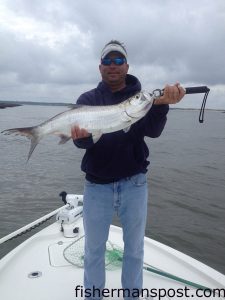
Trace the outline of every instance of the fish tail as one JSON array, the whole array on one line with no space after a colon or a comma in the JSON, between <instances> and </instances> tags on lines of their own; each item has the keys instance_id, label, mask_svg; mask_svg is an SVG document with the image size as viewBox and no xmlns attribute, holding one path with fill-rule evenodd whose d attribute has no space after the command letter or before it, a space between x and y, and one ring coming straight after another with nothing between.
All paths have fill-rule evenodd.
<instances>
[{"instance_id":1,"label":"fish tail","mask_svg":"<svg viewBox=\"0 0 225 300\"><path fill-rule=\"evenodd\" d=\"M28 162L35 148L39 142L42 137L39 130L38 131L38 126L33 126L35 127L16 128L9 129L2 131L3 134L8 135L12 134L24 136L31 140L30 148L29 151L27 161Z\"/></svg>"}]
</instances>

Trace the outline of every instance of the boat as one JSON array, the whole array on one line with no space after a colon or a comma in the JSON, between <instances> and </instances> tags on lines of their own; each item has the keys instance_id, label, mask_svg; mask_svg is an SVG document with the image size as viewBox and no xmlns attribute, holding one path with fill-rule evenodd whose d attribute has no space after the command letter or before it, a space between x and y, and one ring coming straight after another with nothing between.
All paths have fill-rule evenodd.
<instances>
[{"instance_id":1,"label":"boat","mask_svg":"<svg viewBox=\"0 0 225 300\"><path fill-rule=\"evenodd\" d=\"M0 300L71 300L88 298L91 292L83 288L83 272L84 240L85 236L82 217L83 205L83 195L62 193L61 194L65 205L35 221L0 239L1 244L37 226L52 217L56 218L54 222L30 237L3 257L0 261ZM123 251L122 229L111 224L106 250L105 260L106 272L106 286L102 291L95 289L95 295L104 296L104 299L121 299L125 296L139 296L139 299L225 299L225 276L219 272L195 259L155 240L145 237L144 246L145 251L143 269L144 279L142 291L133 290L132 294L121 287L121 266Z\"/></svg>"}]
</instances>

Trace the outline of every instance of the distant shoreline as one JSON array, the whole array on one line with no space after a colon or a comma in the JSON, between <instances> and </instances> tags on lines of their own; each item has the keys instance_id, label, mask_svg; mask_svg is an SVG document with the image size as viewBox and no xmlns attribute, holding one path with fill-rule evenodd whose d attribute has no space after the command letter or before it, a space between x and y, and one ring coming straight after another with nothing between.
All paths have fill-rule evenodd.
<instances>
[{"instance_id":1,"label":"distant shoreline","mask_svg":"<svg viewBox=\"0 0 225 300\"><path fill-rule=\"evenodd\" d=\"M0 109L10 108L11 107L16 107L24 105L33 105L50 106L71 106L74 104L70 103L64 103L46 102L39 102L21 101L4 101L0 100Z\"/></svg>"},{"instance_id":2,"label":"distant shoreline","mask_svg":"<svg viewBox=\"0 0 225 300\"><path fill-rule=\"evenodd\" d=\"M0 100L0 109L2 109L16 107L24 105L32 105L51 106L63 106L70 107L72 108L74 104L70 103L64 103L58 102L60 103L54 102L40 102L22 101L6 101ZM200 109L198 108L186 108L170 107L170 110L178 110L195 111ZM225 110L223 109L213 109L207 108L204 110L223 112L221 113L225 113Z\"/></svg>"},{"instance_id":3,"label":"distant shoreline","mask_svg":"<svg viewBox=\"0 0 225 300\"><path fill-rule=\"evenodd\" d=\"M14 104L4 103L0 103L0 109L6 109L4 108L14 107L21 106L21 104Z\"/></svg>"}]
</instances>

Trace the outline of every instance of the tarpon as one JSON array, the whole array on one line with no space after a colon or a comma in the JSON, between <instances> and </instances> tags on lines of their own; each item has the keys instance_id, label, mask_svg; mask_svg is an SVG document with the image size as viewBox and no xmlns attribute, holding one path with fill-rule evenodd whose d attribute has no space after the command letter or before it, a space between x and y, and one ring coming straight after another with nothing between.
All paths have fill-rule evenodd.
<instances>
[{"instance_id":1,"label":"tarpon","mask_svg":"<svg viewBox=\"0 0 225 300\"><path fill-rule=\"evenodd\" d=\"M27 161L29 160L35 148L41 139L48 135L54 134L59 136L60 138L59 144L63 144L71 139L71 128L75 126L85 129L91 134L94 142L98 141L102 134L113 132L121 130L128 131L130 126L145 116L151 107L155 97L149 93L142 91L122 102L114 105L100 106L76 105L70 110L63 112L44 122L39 125L31 127L7 129L1 132L4 134L13 134L25 136L31 140L31 143Z\"/></svg>"}]
</instances>

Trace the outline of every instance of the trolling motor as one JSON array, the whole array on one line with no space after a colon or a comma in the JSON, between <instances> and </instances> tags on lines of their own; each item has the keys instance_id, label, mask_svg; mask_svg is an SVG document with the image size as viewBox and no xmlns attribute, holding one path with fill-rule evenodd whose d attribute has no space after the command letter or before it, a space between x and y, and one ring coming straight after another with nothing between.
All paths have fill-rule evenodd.
<instances>
[{"instance_id":1,"label":"trolling motor","mask_svg":"<svg viewBox=\"0 0 225 300\"><path fill-rule=\"evenodd\" d=\"M64 191L59 194L60 198L61 196L64 203L69 205L67 206L61 210L60 210L56 216L56 221L61 223L61 230L63 233L65 237L69 237L69 238L77 236L79 232L79 227L76 227L76 221L81 217L83 210L83 205L82 207L83 199L83 195L69 194L68 194Z\"/></svg>"},{"instance_id":2,"label":"trolling motor","mask_svg":"<svg viewBox=\"0 0 225 300\"><path fill-rule=\"evenodd\" d=\"M204 97L202 103L199 115L199 122L202 123L203 123L204 119L204 114L206 102L210 89L206 86L199 86L195 87L188 87L183 89L185 89L185 93L187 94L204 93ZM150 95L156 98L163 96L164 92L164 89L155 89Z\"/></svg>"}]
</instances>

